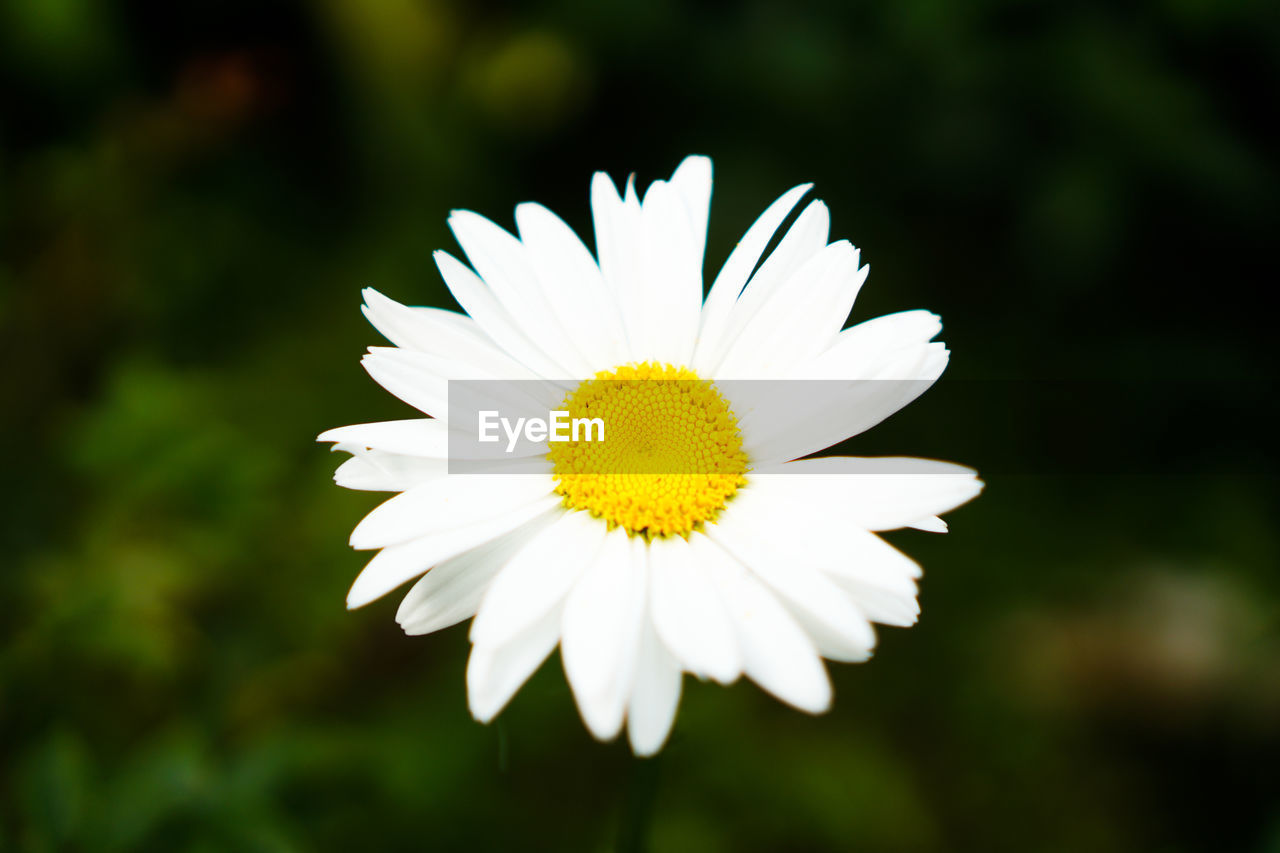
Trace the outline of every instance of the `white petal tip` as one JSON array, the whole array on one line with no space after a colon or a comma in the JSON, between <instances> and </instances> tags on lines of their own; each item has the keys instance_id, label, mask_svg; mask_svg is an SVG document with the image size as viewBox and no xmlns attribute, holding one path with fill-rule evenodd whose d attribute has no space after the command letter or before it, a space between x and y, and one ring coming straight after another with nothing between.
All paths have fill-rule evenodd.
<instances>
[{"instance_id":1,"label":"white petal tip","mask_svg":"<svg viewBox=\"0 0 1280 853\"><path fill-rule=\"evenodd\" d=\"M833 697L829 691L824 697L814 699L811 703L797 704L797 708L813 715L819 715L824 714L831 709L833 702Z\"/></svg>"},{"instance_id":2,"label":"white petal tip","mask_svg":"<svg viewBox=\"0 0 1280 853\"><path fill-rule=\"evenodd\" d=\"M798 710L814 715L819 715L827 712L831 708L833 701L833 689L829 679L824 670L822 682L818 684L811 684L801 687L794 685L788 690L780 691L761 685L766 691L782 702Z\"/></svg>"},{"instance_id":3,"label":"white petal tip","mask_svg":"<svg viewBox=\"0 0 1280 853\"><path fill-rule=\"evenodd\" d=\"M909 525L908 526L925 532L938 533L944 533L948 532L948 525L944 520L936 516L932 516Z\"/></svg>"},{"instance_id":4,"label":"white petal tip","mask_svg":"<svg viewBox=\"0 0 1280 853\"><path fill-rule=\"evenodd\" d=\"M615 741L621 732L622 724L621 719L607 721L598 719L590 720L583 715L583 722L593 738L603 743Z\"/></svg>"},{"instance_id":5,"label":"white petal tip","mask_svg":"<svg viewBox=\"0 0 1280 853\"><path fill-rule=\"evenodd\" d=\"M508 705L512 696L501 698L494 695L483 695L478 699L469 688L468 695L468 710L474 720L486 725L492 722ZM492 690L480 689L481 694L492 694Z\"/></svg>"},{"instance_id":6,"label":"white petal tip","mask_svg":"<svg viewBox=\"0 0 1280 853\"><path fill-rule=\"evenodd\" d=\"M704 681L709 679L722 686L729 686L737 682L742 674L740 670L731 673L727 672L717 673L707 673L705 677L699 676Z\"/></svg>"},{"instance_id":7,"label":"white petal tip","mask_svg":"<svg viewBox=\"0 0 1280 853\"><path fill-rule=\"evenodd\" d=\"M652 758L662 751L670 737L670 728L659 736L649 732L643 732L638 735L633 734L629 726L629 742L634 755L638 758Z\"/></svg>"},{"instance_id":8,"label":"white petal tip","mask_svg":"<svg viewBox=\"0 0 1280 853\"><path fill-rule=\"evenodd\" d=\"M632 747L633 753L636 758L647 759L655 757L662 749L665 744L665 740L663 743L656 746L638 746L632 742Z\"/></svg>"},{"instance_id":9,"label":"white petal tip","mask_svg":"<svg viewBox=\"0 0 1280 853\"><path fill-rule=\"evenodd\" d=\"M473 719L482 724L488 724L496 717L497 713L496 711L481 710L470 706L469 710Z\"/></svg>"}]
</instances>

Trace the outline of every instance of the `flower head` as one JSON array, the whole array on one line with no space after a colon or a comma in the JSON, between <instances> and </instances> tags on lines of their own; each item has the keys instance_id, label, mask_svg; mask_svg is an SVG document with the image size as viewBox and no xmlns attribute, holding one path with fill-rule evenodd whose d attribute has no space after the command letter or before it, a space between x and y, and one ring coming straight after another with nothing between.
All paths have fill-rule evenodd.
<instances>
[{"instance_id":1,"label":"flower head","mask_svg":"<svg viewBox=\"0 0 1280 853\"><path fill-rule=\"evenodd\" d=\"M828 242L829 213L822 201L809 202L763 262L766 246L810 186L795 187L769 206L733 249L703 300L703 260L712 182L710 160L692 156L640 197L631 182L621 195L607 175L596 174L591 189L597 256L554 213L535 203L516 208L517 236L471 212L454 212L449 222L471 266L442 251L435 258L447 285L466 313L404 306L366 289L365 315L395 346L371 348L363 363L375 380L427 417L330 429L319 437L352 454L334 477L347 488L401 492L372 511L352 532L352 547L379 550L352 587L347 605L358 608L416 577L396 616L407 634L424 634L473 618L467 684L472 715L487 723L558 645L579 711L593 736L611 740L625 727L637 755L658 752L670 733L685 673L727 684L744 675L786 703L815 714L830 706L831 688L822 660L863 661L876 645L872 624L913 625L920 567L874 533L904 526L944 532L939 515L974 497L982 487L971 468L910 458L805 457L874 426L920 394L944 371L948 357L935 314L912 310L843 327L868 271L848 241ZM560 413L574 433L530 429L474 468L459 471L460 424L476 412L455 398L453 387L478 381L494 411Z\"/></svg>"}]
</instances>

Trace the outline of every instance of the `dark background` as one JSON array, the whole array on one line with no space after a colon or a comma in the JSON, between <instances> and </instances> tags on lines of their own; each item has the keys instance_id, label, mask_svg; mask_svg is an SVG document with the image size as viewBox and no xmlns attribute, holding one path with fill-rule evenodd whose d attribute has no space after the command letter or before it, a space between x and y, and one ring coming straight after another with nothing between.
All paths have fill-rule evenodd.
<instances>
[{"instance_id":1,"label":"dark background","mask_svg":"<svg viewBox=\"0 0 1280 853\"><path fill-rule=\"evenodd\" d=\"M664 850L1280 851L1280 587L1274 463L1275 264L1280 6L1261 0L1152 0L1128 4L915 0L866 4L487 3L343 0L301 4L0 1L0 317L5 493L0 510L0 850L660 849ZM365 558L344 545L350 528L379 498L332 486L333 458L311 440L327 427L411 415L359 369L362 347L381 342L358 313L362 285L411 303L451 306L429 254L452 246L447 211L467 206L510 226L513 204L536 198L590 237L587 186L594 169L651 181L695 151L715 158L709 270L776 194L810 179L833 210L833 237L851 237L874 268L854 318L924 306L943 315L953 363L941 386L849 450L939 455L983 469L988 492L950 517L952 534L891 536L926 566L919 626L886 630L871 664L831 666L837 705L821 719L788 710L745 683L727 690L688 681L674 736L659 760L635 762L624 744L596 745L579 722L557 660L548 663L493 726L472 723L465 708L466 628L406 639L393 622L396 596L348 614L342 598Z\"/></svg>"}]
</instances>

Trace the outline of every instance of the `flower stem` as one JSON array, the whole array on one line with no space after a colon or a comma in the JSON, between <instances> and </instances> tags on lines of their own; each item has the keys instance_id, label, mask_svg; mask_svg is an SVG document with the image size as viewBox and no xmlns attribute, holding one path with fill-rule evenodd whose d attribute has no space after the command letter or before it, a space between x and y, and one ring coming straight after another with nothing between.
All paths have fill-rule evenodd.
<instances>
[{"instance_id":1,"label":"flower stem","mask_svg":"<svg viewBox=\"0 0 1280 853\"><path fill-rule=\"evenodd\" d=\"M622 811L619 823L617 853L643 853L649 849L650 826L659 783L660 767L660 757L644 759L632 759Z\"/></svg>"}]
</instances>

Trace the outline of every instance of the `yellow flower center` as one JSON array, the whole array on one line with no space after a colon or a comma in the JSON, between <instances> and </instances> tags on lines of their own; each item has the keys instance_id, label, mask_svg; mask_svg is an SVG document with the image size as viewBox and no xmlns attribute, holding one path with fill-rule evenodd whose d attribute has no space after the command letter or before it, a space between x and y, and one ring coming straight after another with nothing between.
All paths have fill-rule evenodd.
<instances>
[{"instance_id":1,"label":"yellow flower center","mask_svg":"<svg viewBox=\"0 0 1280 853\"><path fill-rule=\"evenodd\" d=\"M693 370L647 362L598 373L567 395L562 406L571 418L600 419L604 425L602 441L597 431L585 430L570 441L552 443L549 454L558 491L569 508L585 510L607 522L610 529L621 525L632 535L650 536L687 535L700 524L711 521L746 481L747 461L737 420L727 402L710 381L700 379Z\"/></svg>"}]
</instances>

